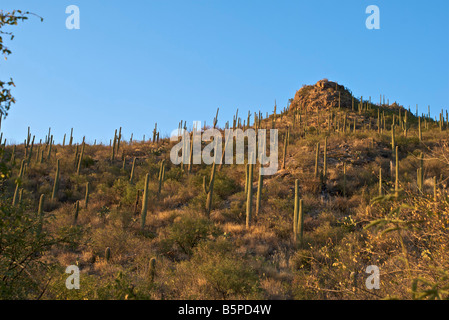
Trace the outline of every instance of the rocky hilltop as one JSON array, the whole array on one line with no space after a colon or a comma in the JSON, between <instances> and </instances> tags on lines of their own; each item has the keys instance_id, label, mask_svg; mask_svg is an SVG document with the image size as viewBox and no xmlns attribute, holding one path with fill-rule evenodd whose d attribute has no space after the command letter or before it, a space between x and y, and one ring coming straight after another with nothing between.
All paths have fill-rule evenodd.
<instances>
[{"instance_id":1,"label":"rocky hilltop","mask_svg":"<svg viewBox=\"0 0 449 320\"><path fill-rule=\"evenodd\" d=\"M299 107L304 108L307 110L328 109L339 106L339 97L340 99L340 106L344 108L352 108L353 98L352 92L345 87L335 82L329 81L327 78L319 81L314 85L304 85L301 89L297 91L289 107L289 110L294 110ZM360 101L354 98L354 105Z\"/></svg>"}]
</instances>

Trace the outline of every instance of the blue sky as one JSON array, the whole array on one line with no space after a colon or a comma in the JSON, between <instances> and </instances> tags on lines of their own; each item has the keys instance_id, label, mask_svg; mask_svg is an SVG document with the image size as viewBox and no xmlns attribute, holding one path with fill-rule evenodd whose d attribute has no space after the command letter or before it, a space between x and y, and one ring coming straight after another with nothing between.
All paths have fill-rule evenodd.
<instances>
[{"instance_id":1,"label":"blue sky","mask_svg":"<svg viewBox=\"0 0 449 320\"><path fill-rule=\"evenodd\" d=\"M14 51L7 61L0 60L0 79L14 78L17 87L13 92L17 99L7 119L2 122L2 130L9 141L20 142L25 139L28 125L39 140L44 138L50 126L58 143L73 126L75 138L108 142L113 136L115 128L122 126L125 140L133 133L135 138L149 137L156 121L163 136L176 129L180 120L187 120L188 126L195 120L211 122L220 106L219 125L231 119L237 107L243 116L252 111L272 112L275 99L281 109L303 84L311 84L323 78L337 81L351 89L355 95L371 96L377 102L381 94L414 110L417 103L425 113L429 104L434 115L449 106L449 0L415 1L393 0L323 0L319 1L213 0L105 1L63 0L2 0L1 10L19 9L32 11L46 19L42 23L36 17L9 30L15 33L15 40L5 43ZM66 6L74 4L80 8L81 30L66 30ZM380 30L368 30L365 26L367 5L377 5L380 9Z\"/></svg>"}]
</instances>

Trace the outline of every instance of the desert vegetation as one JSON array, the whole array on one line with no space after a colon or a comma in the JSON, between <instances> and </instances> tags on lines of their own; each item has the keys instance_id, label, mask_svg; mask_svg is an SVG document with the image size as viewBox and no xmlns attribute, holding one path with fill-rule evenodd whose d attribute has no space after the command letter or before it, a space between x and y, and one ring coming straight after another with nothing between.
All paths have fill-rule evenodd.
<instances>
[{"instance_id":1,"label":"desert vegetation","mask_svg":"<svg viewBox=\"0 0 449 320\"><path fill-rule=\"evenodd\" d=\"M169 153L175 143L160 135L156 125L149 140L123 136L121 128L115 131L109 144L97 144L93 137L86 136L82 141L74 141L72 128L57 145L50 128L46 137L35 137L30 127L22 144L12 145L1 137L0 262L0 298L5 299L412 299L447 299L449 287L448 229L449 199L446 191L449 174L448 115L442 112L436 119L429 114L418 114L396 103L391 104L381 96L378 102L356 97L346 87L325 79L298 91L287 108L280 110L275 106L272 114L251 113L243 120L238 114L222 128L218 127L218 110L212 122L213 128L277 129L279 133L279 171L273 176L261 176L259 165L172 164ZM365 286L366 267L376 265L380 271L380 290L370 290ZM66 289L66 268L72 264L80 268L80 290ZM178 126L192 132L184 120Z\"/></svg>"}]
</instances>

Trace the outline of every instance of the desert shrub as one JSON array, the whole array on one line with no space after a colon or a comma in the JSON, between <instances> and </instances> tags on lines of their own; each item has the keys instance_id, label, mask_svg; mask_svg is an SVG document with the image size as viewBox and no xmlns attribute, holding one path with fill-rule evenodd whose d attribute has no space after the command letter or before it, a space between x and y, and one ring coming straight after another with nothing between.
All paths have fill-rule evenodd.
<instances>
[{"instance_id":1,"label":"desert shrub","mask_svg":"<svg viewBox=\"0 0 449 320\"><path fill-rule=\"evenodd\" d=\"M40 222L35 212L24 211L23 208L12 207L2 199L0 202L0 279L0 299L25 299L36 298L40 296L42 292L41 284L46 281L47 273L53 263L41 259L42 256L50 250L53 246L67 243L73 245L78 237L72 228L60 229L57 234L49 234L46 230L46 225L48 222L48 218L44 216L42 232L37 232L40 228Z\"/></svg>"},{"instance_id":2,"label":"desert shrub","mask_svg":"<svg viewBox=\"0 0 449 320\"><path fill-rule=\"evenodd\" d=\"M228 221L234 222L239 224L244 222L246 218L246 195L244 192L240 192L233 195L229 198L230 203L229 207L221 211L221 215Z\"/></svg>"},{"instance_id":3,"label":"desert shrub","mask_svg":"<svg viewBox=\"0 0 449 320\"><path fill-rule=\"evenodd\" d=\"M260 292L258 278L256 271L241 257L233 251L233 245L226 240L220 239L216 241L206 241L201 243L194 251L192 259L188 261L182 262L177 266L177 278L178 293L181 299L198 298L226 299L257 298Z\"/></svg>"},{"instance_id":4,"label":"desert shrub","mask_svg":"<svg viewBox=\"0 0 449 320\"><path fill-rule=\"evenodd\" d=\"M168 172L166 168L165 179L170 180L179 181L183 178L184 174L184 173L181 167L172 167Z\"/></svg>"},{"instance_id":5,"label":"desert shrub","mask_svg":"<svg viewBox=\"0 0 449 320\"><path fill-rule=\"evenodd\" d=\"M95 164L95 160L89 156L84 155L84 156L81 163L82 168L87 168L93 166Z\"/></svg>"},{"instance_id":6,"label":"desert shrub","mask_svg":"<svg viewBox=\"0 0 449 320\"><path fill-rule=\"evenodd\" d=\"M176 247L186 254L191 255L193 248L199 244L202 241L210 237L214 237L218 235L219 229L214 226L208 219L189 216L182 216L167 228L167 234L165 239L161 243L162 252L168 252Z\"/></svg>"},{"instance_id":7,"label":"desert shrub","mask_svg":"<svg viewBox=\"0 0 449 320\"><path fill-rule=\"evenodd\" d=\"M214 187L214 192L222 199L224 199L237 192L240 188L236 181L226 175L221 173L217 173L215 178Z\"/></svg>"}]
</instances>

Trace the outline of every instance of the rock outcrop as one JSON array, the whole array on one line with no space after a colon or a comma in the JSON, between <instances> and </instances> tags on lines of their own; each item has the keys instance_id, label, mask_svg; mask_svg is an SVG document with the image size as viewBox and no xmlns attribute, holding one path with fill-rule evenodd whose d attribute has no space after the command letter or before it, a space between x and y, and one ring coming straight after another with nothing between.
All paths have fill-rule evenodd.
<instances>
[{"instance_id":1,"label":"rock outcrop","mask_svg":"<svg viewBox=\"0 0 449 320\"><path fill-rule=\"evenodd\" d=\"M352 108L352 103L353 97L351 92L345 87L334 82L324 79L319 81L314 85L304 85L301 89L297 91L294 98L291 102L289 109L290 111L299 108L307 108L307 110L311 110L328 109L334 107L338 107L339 103L339 95L340 97L340 104L341 108ZM354 98L354 107L356 110L359 100Z\"/></svg>"}]
</instances>

